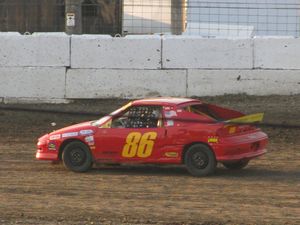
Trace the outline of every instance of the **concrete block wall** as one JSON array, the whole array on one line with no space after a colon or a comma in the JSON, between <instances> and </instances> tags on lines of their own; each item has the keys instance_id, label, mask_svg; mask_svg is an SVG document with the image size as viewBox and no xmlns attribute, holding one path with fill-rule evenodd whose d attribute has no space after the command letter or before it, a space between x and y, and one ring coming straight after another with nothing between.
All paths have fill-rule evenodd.
<instances>
[{"instance_id":1,"label":"concrete block wall","mask_svg":"<svg viewBox=\"0 0 300 225\"><path fill-rule=\"evenodd\" d=\"M66 85L65 80L66 72L66 68L70 67L70 37L63 33L35 33L32 35L22 35L18 33L0 33L0 98L2 98L4 102L12 102L16 103L23 102L51 102L64 102Z\"/></svg>"},{"instance_id":2,"label":"concrete block wall","mask_svg":"<svg viewBox=\"0 0 300 225\"><path fill-rule=\"evenodd\" d=\"M188 86L187 96L211 96L227 94L236 94L245 93L251 95L287 95L300 94L300 71L296 70L188 70L187 86Z\"/></svg>"},{"instance_id":3,"label":"concrete block wall","mask_svg":"<svg viewBox=\"0 0 300 225\"><path fill-rule=\"evenodd\" d=\"M291 37L276 37L272 38L264 37L254 38L254 53L255 55L254 68L263 69L282 69L286 70L295 69L300 69L300 39Z\"/></svg>"},{"instance_id":4,"label":"concrete block wall","mask_svg":"<svg viewBox=\"0 0 300 225\"><path fill-rule=\"evenodd\" d=\"M300 94L300 39L288 37L265 37L250 39L210 39L198 37L163 36L154 35L150 36L128 36L124 38L114 38L103 35L80 35L68 36L60 33L48 34L35 34L28 36L24 36L14 33L0 33L0 101L7 101L4 99L33 99L37 101L62 102L68 99L107 98L115 97L130 98L138 98L160 96L195 96L233 94L244 93L254 95L261 95L280 94L284 95L295 94Z\"/></svg>"},{"instance_id":5,"label":"concrete block wall","mask_svg":"<svg viewBox=\"0 0 300 225\"><path fill-rule=\"evenodd\" d=\"M65 81L66 67L0 67L0 96L6 98L21 98L44 99L65 99Z\"/></svg>"},{"instance_id":6,"label":"concrete block wall","mask_svg":"<svg viewBox=\"0 0 300 225\"><path fill-rule=\"evenodd\" d=\"M116 97L125 98L138 98L158 96L186 96L186 71L182 70L139 70L93 69L72 69L67 71L67 85L66 94L67 98L75 99L86 98L112 98Z\"/></svg>"},{"instance_id":7,"label":"concrete block wall","mask_svg":"<svg viewBox=\"0 0 300 225\"><path fill-rule=\"evenodd\" d=\"M74 35L71 40L71 68L88 68L111 69L159 69L161 66L161 40L160 36L127 36L124 38L114 38L110 36L100 35Z\"/></svg>"},{"instance_id":8,"label":"concrete block wall","mask_svg":"<svg viewBox=\"0 0 300 225\"><path fill-rule=\"evenodd\" d=\"M163 68L168 69L180 68L185 69L252 69L253 65L253 44L252 39L211 39L198 37L178 36L167 36L163 38L163 52L162 56Z\"/></svg>"},{"instance_id":9,"label":"concrete block wall","mask_svg":"<svg viewBox=\"0 0 300 225\"><path fill-rule=\"evenodd\" d=\"M32 35L22 35L18 33L0 33L0 66L9 67L26 67L30 66L35 67L66 67L70 66L70 38L66 34L60 33L47 34L43 33L35 33Z\"/></svg>"}]
</instances>

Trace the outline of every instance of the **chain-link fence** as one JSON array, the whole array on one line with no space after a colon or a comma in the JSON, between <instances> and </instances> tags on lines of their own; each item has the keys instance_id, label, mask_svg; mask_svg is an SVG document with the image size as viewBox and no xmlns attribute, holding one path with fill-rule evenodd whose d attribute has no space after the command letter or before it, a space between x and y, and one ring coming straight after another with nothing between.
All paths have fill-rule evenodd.
<instances>
[{"instance_id":1,"label":"chain-link fence","mask_svg":"<svg viewBox=\"0 0 300 225\"><path fill-rule=\"evenodd\" d=\"M214 1L210 2L191 0L188 9L187 25L186 34L192 34L210 36L215 36L219 35L224 36L251 36L255 35L260 36L269 35L284 36L288 35L295 36L299 36L300 23L300 1L283 1L279 2L278 0L260 1Z\"/></svg>"},{"instance_id":2,"label":"chain-link fence","mask_svg":"<svg viewBox=\"0 0 300 225\"><path fill-rule=\"evenodd\" d=\"M178 1L166 0L149 0L145 1L139 0L124 0L124 8L123 31L131 34L142 33L180 33L184 35L217 36L261 36L268 35L291 36L299 37L300 25L300 0L289 0L280 2L277 0L259 1L235 0L216 0L210 1L196 0Z\"/></svg>"},{"instance_id":3,"label":"chain-link fence","mask_svg":"<svg viewBox=\"0 0 300 225\"><path fill-rule=\"evenodd\" d=\"M118 34L124 35L129 34L168 34L195 35L208 37L221 36L236 36L240 37L276 35L279 36L291 36L298 37L300 33L300 0L266 0L262 1L254 0L215 0L211 1L197 0L78 0L75 6L79 8L80 15L75 15L81 19L75 24L80 27L81 33L94 34L109 34L113 35ZM0 31L37 32L58 32L65 31L65 20L67 0L0 0Z\"/></svg>"}]
</instances>

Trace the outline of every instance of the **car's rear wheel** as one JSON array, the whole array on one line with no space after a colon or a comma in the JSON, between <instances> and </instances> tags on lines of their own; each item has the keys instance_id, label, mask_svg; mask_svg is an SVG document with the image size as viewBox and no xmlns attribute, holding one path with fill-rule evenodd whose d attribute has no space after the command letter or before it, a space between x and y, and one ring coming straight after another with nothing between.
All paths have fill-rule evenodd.
<instances>
[{"instance_id":1,"label":"car's rear wheel","mask_svg":"<svg viewBox=\"0 0 300 225\"><path fill-rule=\"evenodd\" d=\"M215 170L217 164L214 153L212 151L209 147L203 144L195 144L190 147L185 154L184 158L184 162L188 171L194 176L207 176L212 174L216 171Z\"/></svg>"},{"instance_id":2,"label":"car's rear wheel","mask_svg":"<svg viewBox=\"0 0 300 225\"><path fill-rule=\"evenodd\" d=\"M62 157L63 163L66 168L71 170L75 172L85 172L89 170L92 166L93 161L92 156L88 147L83 143L78 141L74 141L66 145L66 146L63 151Z\"/></svg>"},{"instance_id":3,"label":"car's rear wheel","mask_svg":"<svg viewBox=\"0 0 300 225\"><path fill-rule=\"evenodd\" d=\"M228 168L226 169L237 170L242 169L246 167L248 165L249 161L250 160L239 160L241 161L233 162L223 163L224 167Z\"/></svg>"}]
</instances>

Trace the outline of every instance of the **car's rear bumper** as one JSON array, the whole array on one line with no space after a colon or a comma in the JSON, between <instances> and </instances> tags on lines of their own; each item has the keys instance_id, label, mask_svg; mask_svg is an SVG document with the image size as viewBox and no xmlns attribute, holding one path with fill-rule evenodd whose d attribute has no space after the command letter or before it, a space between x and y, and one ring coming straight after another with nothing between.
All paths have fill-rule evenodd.
<instances>
[{"instance_id":1,"label":"car's rear bumper","mask_svg":"<svg viewBox=\"0 0 300 225\"><path fill-rule=\"evenodd\" d=\"M267 152L266 147L268 141L268 137L264 132L260 131L256 131L256 132L239 135L224 138L220 138L220 142L214 145L213 147L215 151L217 161L223 162L226 161L232 161L247 160L261 156Z\"/></svg>"},{"instance_id":2,"label":"car's rear bumper","mask_svg":"<svg viewBox=\"0 0 300 225\"><path fill-rule=\"evenodd\" d=\"M249 160L260 156L265 154L267 151L266 149L262 149L262 150L255 152L249 152L237 155L222 156L218 157L217 156L217 161L222 162L234 161L245 160Z\"/></svg>"}]
</instances>

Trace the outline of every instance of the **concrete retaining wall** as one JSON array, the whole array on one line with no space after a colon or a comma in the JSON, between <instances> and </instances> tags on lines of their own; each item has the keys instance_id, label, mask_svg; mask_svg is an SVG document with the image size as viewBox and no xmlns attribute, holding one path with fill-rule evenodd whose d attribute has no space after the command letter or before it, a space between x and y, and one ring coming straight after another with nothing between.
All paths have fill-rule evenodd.
<instances>
[{"instance_id":1,"label":"concrete retaining wall","mask_svg":"<svg viewBox=\"0 0 300 225\"><path fill-rule=\"evenodd\" d=\"M187 82L188 86L187 93L188 96L210 96L228 94L236 94L245 93L251 95L271 95L276 94L285 95L300 94L300 71L294 70L188 70L188 77Z\"/></svg>"},{"instance_id":2,"label":"concrete retaining wall","mask_svg":"<svg viewBox=\"0 0 300 225\"><path fill-rule=\"evenodd\" d=\"M0 33L0 66L11 67L29 67L27 66L42 67L44 66L49 67L64 67L70 66L70 38L66 34L60 33L46 34L40 33L36 33L32 35L21 35L18 33Z\"/></svg>"},{"instance_id":3,"label":"concrete retaining wall","mask_svg":"<svg viewBox=\"0 0 300 225\"><path fill-rule=\"evenodd\" d=\"M186 71L182 70L114 70L92 69L72 69L67 71L67 81L66 98L109 98L113 97L128 98L139 98L155 96L185 96L187 91L186 86Z\"/></svg>"},{"instance_id":4,"label":"concrete retaining wall","mask_svg":"<svg viewBox=\"0 0 300 225\"><path fill-rule=\"evenodd\" d=\"M71 68L82 68L127 69L157 69L161 68L161 40L160 36L128 36L124 38L114 38L110 36L96 35L83 35L79 36L72 36L71 47Z\"/></svg>"},{"instance_id":5,"label":"concrete retaining wall","mask_svg":"<svg viewBox=\"0 0 300 225\"><path fill-rule=\"evenodd\" d=\"M190 37L180 36L176 37L172 36L163 38L163 68L169 69L180 68L190 69L194 68L209 69L249 69L253 68L253 43L252 39L211 39L195 37Z\"/></svg>"},{"instance_id":6,"label":"concrete retaining wall","mask_svg":"<svg viewBox=\"0 0 300 225\"><path fill-rule=\"evenodd\" d=\"M65 99L65 77L66 69L63 67L0 67L0 96L6 98L25 98L48 99Z\"/></svg>"},{"instance_id":7,"label":"concrete retaining wall","mask_svg":"<svg viewBox=\"0 0 300 225\"><path fill-rule=\"evenodd\" d=\"M109 98L113 97L138 98L157 96L192 96L234 94L243 93L255 95L284 94L282 95L300 94L300 39L286 38L224 39L207 39L199 37L157 36L128 36L124 38L113 38L108 36L94 35L68 36L64 34L36 34L29 36L24 36L14 33L0 33L0 102L9 99L34 99L42 101L62 102L66 99L81 98Z\"/></svg>"},{"instance_id":8,"label":"concrete retaining wall","mask_svg":"<svg viewBox=\"0 0 300 225\"><path fill-rule=\"evenodd\" d=\"M270 69L300 69L300 39L291 37L282 38L276 37L278 38L270 38L264 37L266 38L255 38L254 40L255 68Z\"/></svg>"}]
</instances>

